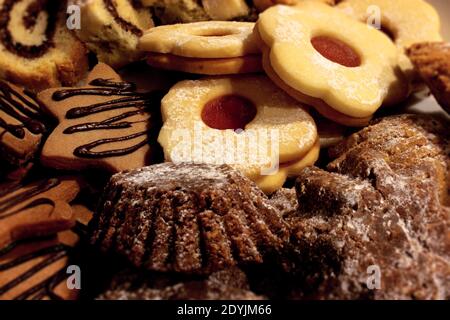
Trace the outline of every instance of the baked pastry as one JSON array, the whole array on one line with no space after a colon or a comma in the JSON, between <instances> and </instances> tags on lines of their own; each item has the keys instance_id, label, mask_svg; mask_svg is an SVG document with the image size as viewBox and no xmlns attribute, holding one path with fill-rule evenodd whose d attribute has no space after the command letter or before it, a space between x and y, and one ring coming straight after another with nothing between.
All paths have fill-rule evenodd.
<instances>
[{"instance_id":1,"label":"baked pastry","mask_svg":"<svg viewBox=\"0 0 450 320\"><path fill-rule=\"evenodd\" d=\"M47 130L46 121L43 111L40 104L36 99L35 95L10 83L0 80L0 157L14 166L18 167L24 164L33 158L39 147L42 139Z\"/></svg>"},{"instance_id":2,"label":"baked pastry","mask_svg":"<svg viewBox=\"0 0 450 320\"><path fill-rule=\"evenodd\" d=\"M407 49L407 54L422 78L427 84L433 94L441 106L450 114L450 43L437 42L435 43L418 43Z\"/></svg>"},{"instance_id":3,"label":"baked pastry","mask_svg":"<svg viewBox=\"0 0 450 320\"><path fill-rule=\"evenodd\" d=\"M227 164L237 169L256 183L265 193L271 193L282 187L288 177L295 176L304 167L313 164L318 158L320 149L315 122L301 105L278 88L266 76L246 76L230 78L214 78L181 82L174 86L164 98L161 105L163 124L158 140L164 150L165 160L178 163L187 162L214 164Z\"/></svg>"},{"instance_id":4,"label":"baked pastry","mask_svg":"<svg viewBox=\"0 0 450 320\"><path fill-rule=\"evenodd\" d=\"M26 238L50 235L62 230L68 229L74 225L73 214L72 210L69 204L77 195L81 189L80 181L74 178L67 177L65 178L54 178L46 179L25 185L18 183L1 186L0 197L0 248L9 243Z\"/></svg>"},{"instance_id":5,"label":"baked pastry","mask_svg":"<svg viewBox=\"0 0 450 320\"><path fill-rule=\"evenodd\" d=\"M255 21L257 18L256 10L248 5L248 1L242 0L229 0L225 1L221 0L142 0L143 4L150 7L155 17L157 25L167 25L179 23L187 23L214 20L228 20Z\"/></svg>"},{"instance_id":6,"label":"baked pastry","mask_svg":"<svg viewBox=\"0 0 450 320\"><path fill-rule=\"evenodd\" d=\"M262 300L264 297L257 295L250 290L247 278L244 272L234 267L228 269L222 270L205 277L194 277L147 273L130 270L125 271L115 276L112 281L109 289L100 295L97 299L102 300Z\"/></svg>"},{"instance_id":7,"label":"baked pastry","mask_svg":"<svg viewBox=\"0 0 450 320\"><path fill-rule=\"evenodd\" d=\"M140 40L139 48L147 53L147 61L152 67L198 74L216 75L246 73L262 71L260 53L253 35L254 24L249 22L208 21L186 24L181 24L158 27L148 30Z\"/></svg>"},{"instance_id":8,"label":"baked pastry","mask_svg":"<svg viewBox=\"0 0 450 320\"><path fill-rule=\"evenodd\" d=\"M89 74L86 85L82 87L66 88L56 88L45 90L38 95L48 112L58 120L59 124L51 134L44 145L40 158L42 164L52 168L70 170L80 170L88 168L101 168L114 172L141 167L150 164L155 153L156 143L156 133L158 129L160 97L156 94L136 92L135 84L123 81L117 73L105 64L98 64Z\"/></svg>"},{"instance_id":9,"label":"baked pastry","mask_svg":"<svg viewBox=\"0 0 450 320\"><path fill-rule=\"evenodd\" d=\"M434 7L425 0L343 0L336 7L352 17L357 19L363 22L367 22L369 17L369 21L390 37L397 47L399 52L399 65L409 81L413 84L416 80L417 75L414 71L411 63L405 54L405 50L415 43L433 41L442 41L440 30L440 19L438 14ZM379 27L375 24L379 22ZM376 15L380 15L379 19Z\"/></svg>"},{"instance_id":10,"label":"baked pastry","mask_svg":"<svg viewBox=\"0 0 450 320\"><path fill-rule=\"evenodd\" d=\"M446 124L425 116L403 115L383 119L355 134L340 145L331 149L331 156L336 159L328 165L329 172L316 168L305 168L297 180L298 214L289 221L292 226L292 259L297 259L298 267L293 283L293 298L339 299L449 299L450 289L447 281L450 274L450 242L448 237L450 212L448 205L449 147L449 137Z\"/></svg>"},{"instance_id":11,"label":"baked pastry","mask_svg":"<svg viewBox=\"0 0 450 320\"><path fill-rule=\"evenodd\" d=\"M236 265L259 264L279 252L284 246L289 237L288 228L275 208L271 206L267 198L253 183L238 172L225 165L182 164L164 163L114 175L106 188L99 207L90 225L91 233L91 242L105 252L114 252L125 257L136 266L155 271L174 271L186 274L208 274Z\"/></svg>"},{"instance_id":12,"label":"baked pastry","mask_svg":"<svg viewBox=\"0 0 450 320\"><path fill-rule=\"evenodd\" d=\"M245 0L229 0L225 2L222 0L202 0L201 2L206 13L212 20L230 20L238 18L243 17L249 16L250 10Z\"/></svg>"},{"instance_id":13,"label":"baked pastry","mask_svg":"<svg viewBox=\"0 0 450 320\"><path fill-rule=\"evenodd\" d=\"M87 51L83 44L76 39L67 28L65 10L67 1L60 1L56 3L43 3L39 1L22 1L0 0L0 11L2 15L0 22L0 77L28 88L37 91L51 87L74 84L85 75L88 66Z\"/></svg>"},{"instance_id":14,"label":"baked pastry","mask_svg":"<svg viewBox=\"0 0 450 320\"><path fill-rule=\"evenodd\" d=\"M142 0L143 6L150 6L151 8L157 25L169 25L179 23L187 23L210 20L210 18L199 1L195 0Z\"/></svg>"},{"instance_id":15,"label":"baked pastry","mask_svg":"<svg viewBox=\"0 0 450 320\"><path fill-rule=\"evenodd\" d=\"M72 2L80 7L81 13L81 26L76 32L78 38L82 40L91 51L95 52L99 61L107 64L115 68L119 68L140 59L143 55L137 48L138 42L144 31L154 26L150 11L142 6L139 1L94 0L89 1L81 0L72 0Z\"/></svg>"},{"instance_id":16,"label":"baked pastry","mask_svg":"<svg viewBox=\"0 0 450 320\"><path fill-rule=\"evenodd\" d=\"M90 219L91 213L81 206L73 206L73 219L77 221L76 225L70 229L63 229L52 237L48 238L36 238L12 242L0 248L0 300L74 300L80 297L80 289L76 286L81 284L77 283L68 278L74 274L74 269L69 269L69 266L80 266L82 261L80 259L81 243L85 236L85 223Z\"/></svg>"},{"instance_id":17,"label":"baked pastry","mask_svg":"<svg viewBox=\"0 0 450 320\"><path fill-rule=\"evenodd\" d=\"M369 28L364 24L350 18L338 10L317 1L302 1L295 8L281 5L270 8L260 15L255 31L263 52L263 67L270 78L279 86L299 101L313 106L319 113L335 122L348 126L363 126L367 124L374 113L382 104L393 103L403 100L409 93L408 83L398 70L398 50L388 38L376 30Z\"/></svg>"},{"instance_id":18,"label":"baked pastry","mask_svg":"<svg viewBox=\"0 0 450 320\"><path fill-rule=\"evenodd\" d=\"M267 9L272 6L281 4L282 5L295 5L306 0L253 0L253 3L259 12L261 12ZM330 5L334 5L335 4L335 0L316 0L314 1L319 1Z\"/></svg>"}]
</instances>

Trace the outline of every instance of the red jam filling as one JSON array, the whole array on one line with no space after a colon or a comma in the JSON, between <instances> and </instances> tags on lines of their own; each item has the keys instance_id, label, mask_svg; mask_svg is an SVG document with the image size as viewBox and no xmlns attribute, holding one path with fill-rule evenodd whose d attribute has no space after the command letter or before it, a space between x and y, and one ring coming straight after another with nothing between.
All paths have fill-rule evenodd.
<instances>
[{"instance_id":1,"label":"red jam filling","mask_svg":"<svg viewBox=\"0 0 450 320\"><path fill-rule=\"evenodd\" d=\"M226 95L214 99L206 103L202 111L202 121L208 126L214 129L224 130L231 129L235 130L242 129L255 118L257 111L253 103L247 99L243 97L235 95Z\"/></svg>"},{"instance_id":2,"label":"red jam filling","mask_svg":"<svg viewBox=\"0 0 450 320\"><path fill-rule=\"evenodd\" d=\"M325 36L319 36L313 38L311 42L313 46L321 55L330 60L346 67L357 67L361 65L361 59L358 53L352 48L343 42L337 39L331 37Z\"/></svg>"}]
</instances>

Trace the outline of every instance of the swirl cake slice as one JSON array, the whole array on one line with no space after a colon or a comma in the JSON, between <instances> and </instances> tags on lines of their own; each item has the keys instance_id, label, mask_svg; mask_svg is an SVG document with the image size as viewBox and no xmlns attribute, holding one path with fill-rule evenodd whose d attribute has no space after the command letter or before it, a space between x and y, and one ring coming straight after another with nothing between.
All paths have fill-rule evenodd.
<instances>
[{"instance_id":1,"label":"swirl cake slice","mask_svg":"<svg viewBox=\"0 0 450 320\"><path fill-rule=\"evenodd\" d=\"M278 253L288 241L288 228L276 209L272 207L264 194L249 180L228 166L165 163L114 175L106 189L100 207L93 220L91 241L105 251L119 253L137 266L157 271L175 271L183 273L210 273L230 266L262 263L266 257Z\"/></svg>"},{"instance_id":2,"label":"swirl cake slice","mask_svg":"<svg viewBox=\"0 0 450 320\"><path fill-rule=\"evenodd\" d=\"M32 0L0 0L0 77L37 91L52 87L64 85L73 85L83 77L88 67L87 51L83 44L74 37L66 25L66 1Z\"/></svg>"}]
</instances>

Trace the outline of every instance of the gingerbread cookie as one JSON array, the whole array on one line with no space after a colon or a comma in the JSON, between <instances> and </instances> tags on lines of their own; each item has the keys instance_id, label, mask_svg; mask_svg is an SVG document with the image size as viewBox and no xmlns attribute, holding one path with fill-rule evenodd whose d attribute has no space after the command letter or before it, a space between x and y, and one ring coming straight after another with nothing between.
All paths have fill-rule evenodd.
<instances>
[{"instance_id":1,"label":"gingerbread cookie","mask_svg":"<svg viewBox=\"0 0 450 320\"><path fill-rule=\"evenodd\" d=\"M212 75L246 73L261 71L260 54L252 32L254 27L254 23L209 21L196 23L165 26L149 29L140 40L140 48L148 54L147 61L152 67L202 74Z\"/></svg>"},{"instance_id":2,"label":"gingerbread cookie","mask_svg":"<svg viewBox=\"0 0 450 320\"><path fill-rule=\"evenodd\" d=\"M246 77L204 79L195 81L183 81L174 86L164 98L162 102L162 115L164 124L158 139L163 148L166 160L174 162L188 162L218 164L228 164L239 170L259 185L265 192L270 193L281 187L289 176L293 176L304 167L312 164L318 159L319 147L315 122L301 105L278 88L266 76L244 76Z\"/></svg>"},{"instance_id":3,"label":"gingerbread cookie","mask_svg":"<svg viewBox=\"0 0 450 320\"><path fill-rule=\"evenodd\" d=\"M65 85L73 85L84 76L88 66L87 51L83 44L74 37L66 25L66 1L60 1L56 3L38 0L23 1L7 0L0 0L0 77L19 84L36 91L51 87Z\"/></svg>"},{"instance_id":4,"label":"gingerbread cookie","mask_svg":"<svg viewBox=\"0 0 450 320\"><path fill-rule=\"evenodd\" d=\"M262 263L282 250L289 238L288 226L266 197L256 185L237 171L226 165L184 164L164 163L114 175L106 188L98 209L90 225L91 233L91 242L103 251L115 253L125 257L136 266L155 271L173 271L185 274L208 274L237 265L243 266Z\"/></svg>"},{"instance_id":5,"label":"gingerbread cookie","mask_svg":"<svg viewBox=\"0 0 450 320\"><path fill-rule=\"evenodd\" d=\"M33 94L14 85L0 80L0 157L15 166L19 166L29 161L34 155L38 149L42 139L47 130L45 118L40 104Z\"/></svg>"},{"instance_id":6,"label":"gingerbread cookie","mask_svg":"<svg viewBox=\"0 0 450 320\"><path fill-rule=\"evenodd\" d=\"M59 120L59 124L44 144L41 156L41 162L46 166L59 169L78 170L89 168L102 168L115 172L144 166L150 164L156 144L153 137L157 129L160 99L157 94L137 92L134 84L123 81L111 68L104 64L98 64L87 77L87 86L76 88L55 88L40 92L39 97L46 107L49 113Z\"/></svg>"},{"instance_id":7,"label":"gingerbread cookie","mask_svg":"<svg viewBox=\"0 0 450 320\"><path fill-rule=\"evenodd\" d=\"M3 185L0 194L0 247L7 243L31 237L52 234L70 228L74 223L72 210L69 204L77 195L81 187L79 181L73 178L49 178L28 185L16 184Z\"/></svg>"},{"instance_id":8,"label":"gingerbread cookie","mask_svg":"<svg viewBox=\"0 0 450 320\"><path fill-rule=\"evenodd\" d=\"M140 59L142 54L137 48L138 42L144 31L154 26L150 11L145 8L137 1L93 0L89 1L79 0L72 0L73 3L81 8L81 27L76 31L77 35L87 46L91 50L96 53L98 60L107 64L115 68L118 68Z\"/></svg>"},{"instance_id":9,"label":"gingerbread cookie","mask_svg":"<svg viewBox=\"0 0 450 320\"><path fill-rule=\"evenodd\" d=\"M336 8L340 9L352 17L364 22L380 22L378 27L390 37L397 47L399 52L399 64L402 70L405 74L410 82L414 82L416 75L413 70L413 66L405 54L405 50L412 45L419 42L439 41L443 40L440 34L440 21L439 16L435 9L427 2L423 0L345 0L340 2Z\"/></svg>"},{"instance_id":10,"label":"gingerbread cookie","mask_svg":"<svg viewBox=\"0 0 450 320\"><path fill-rule=\"evenodd\" d=\"M427 84L440 105L450 114L450 43L436 42L438 43L418 43L407 49L407 54L422 78Z\"/></svg>"},{"instance_id":11,"label":"gingerbread cookie","mask_svg":"<svg viewBox=\"0 0 450 320\"><path fill-rule=\"evenodd\" d=\"M85 237L85 226L81 223L77 223L77 225L60 232L52 238L37 238L30 240L13 242L6 246L0 248L0 300L74 300L79 298L80 290L69 277L77 271L68 267L73 266L80 267L79 240ZM74 209L74 220L83 221L87 215L83 212L79 215L78 209Z\"/></svg>"},{"instance_id":12,"label":"gingerbread cookie","mask_svg":"<svg viewBox=\"0 0 450 320\"><path fill-rule=\"evenodd\" d=\"M361 126L367 124L374 113L383 103L402 99L408 94L409 88L397 66L398 55L396 47L385 35L358 22L329 6L316 1L303 1L295 7L277 6L266 10L260 17L255 30L263 50L263 66L270 78L294 98L313 106L324 116L336 122L349 126Z\"/></svg>"}]
</instances>

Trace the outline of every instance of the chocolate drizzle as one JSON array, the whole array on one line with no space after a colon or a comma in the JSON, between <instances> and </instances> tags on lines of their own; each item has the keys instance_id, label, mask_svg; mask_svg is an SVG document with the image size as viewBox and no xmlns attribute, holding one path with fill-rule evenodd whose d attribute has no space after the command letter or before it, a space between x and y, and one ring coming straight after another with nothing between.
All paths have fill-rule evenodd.
<instances>
[{"instance_id":1,"label":"chocolate drizzle","mask_svg":"<svg viewBox=\"0 0 450 320\"><path fill-rule=\"evenodd\" d=\"M117 82L106 79L96 79L88 83L94 87L71 89L65 89L54 92L52 98L56 101L61 101L76 96L92 95L99 96L121 96L119 98L104 102L82 107L76 107L67 111L66 115L66 119L77 119L104 112L120 109L135 109L99 122L91 122L79 124L67 128L62 132L69 134L98 130L112 130L132 128L133 124L137 122L125 121L129 118L139 114L146 114L151 106L159 97L153 93L149 93L143 94L135 92L136 87L133 83L125 82ZM120 137L100 139L79 147L74 150L74 155L81 158L97 158L121 156L132 153L149 143L148 136L150 132L148 130ZM92 150L98 146L137 139L142 136L145 138L130 147L96 152ZM148 121L151 128L151 121L154 120L150 115Z\"/></svg>"},{"instance_id":2,"label":"chocolate drizzle","mask_svg":"<svg viewBox=\"0 0 450 320\"><path fill-rule=\"evenodd\" d=\"M130 22L122 18L119 14L116 7L115 0L103 0L105 6L108 11L113 17L115 20L125 31L130 32L139 37L143 36L143 32L141 29ZM137 7L136 2L137 4L136 0L128 0L135 10Z\"/></svg>"},{"instance_id":3,"label":"chocolate drizzle","mask_svg":"<svg viewBox=\"0 0 450 320\"><path fill-rule=\"evenodd\" d=\"M0 117L0 128L2 128L17 138L22 139L25 137L25 129L34 134L43 134L46 130L40 106L34 95L27 91L22 94L15 90L9 85L6 82L0 81L0 110L21 123L22 124L10 124L4 119Z\"/></svg>"},{"instance_id":4,"label":"chocolate drizzle","mask_svg":"<svg viewBox=\"0 0 450 320\"><path fill-rule=\"evenodd\" d=\"M75 251L77 248L61 243L42 248L16 258L0 265L0 273L14 268L36 259L43 259L7 283L0 287L0 297L4 294L20 285L33 277L53 264L63 259L68 259L70 260L76 256ZM54 300L64 300L53 290L68 277L66 267L70 264L69 260L64 267L49 275L49 277L31 287L14 298L16 300L23 300L27 299L36 300L47 298ZM0 247L0 259L10 253L20 245L26 245L31 241L33 244L37 239L33 239L25 241L14 242L1 249ZM78 223L72 230L79 238L85 238L85 226Z\"/></svg>"},{"instance_id":5,"label":"chocolate drizzle","mask_svg":"<svg viewBox=\"0 0 450 320\"><path fill-rule=\"evenodd\" d=\"M10 52L18 56L29 59L34 59L43 56L48 50L54 46L54 37L56 29L57 17L60 6L62 2L46 0L35 0L29 4L23 14L23 18L22 19L25 29L32 31L36 26L38 20L37 17L43 12L47 13L47 23L43 37L44 39L40 45L29 45L23 44L15 40L9 27L11 17L11 13L15 5L22 1L20 0L4 0L0 8L0 40L4 47Z\"/></svg>"},{"instance_id":6,"label":"chocolate drizzle","mask_svg":"<svg viewBox=\"0 0 450 320\"><path fill-rule=\"evenodd\" d=\"M57 186L60 184L60 180L56 178L42 181L29 188L26 189L13 196L9 197L8 195L11 195L22 188L24 187L18 183L15 187L8 188L4 188L8 190L0 191L0 197L4 197L6 198L0 201L0 221L6 218L19 213L24 210L39 206L45 204L54 205L54 203L51 199L45 198L39 198L24 206L23 206L16 210L8 213L8 210L24 202Z\"/></svg>"}]
</instances>

